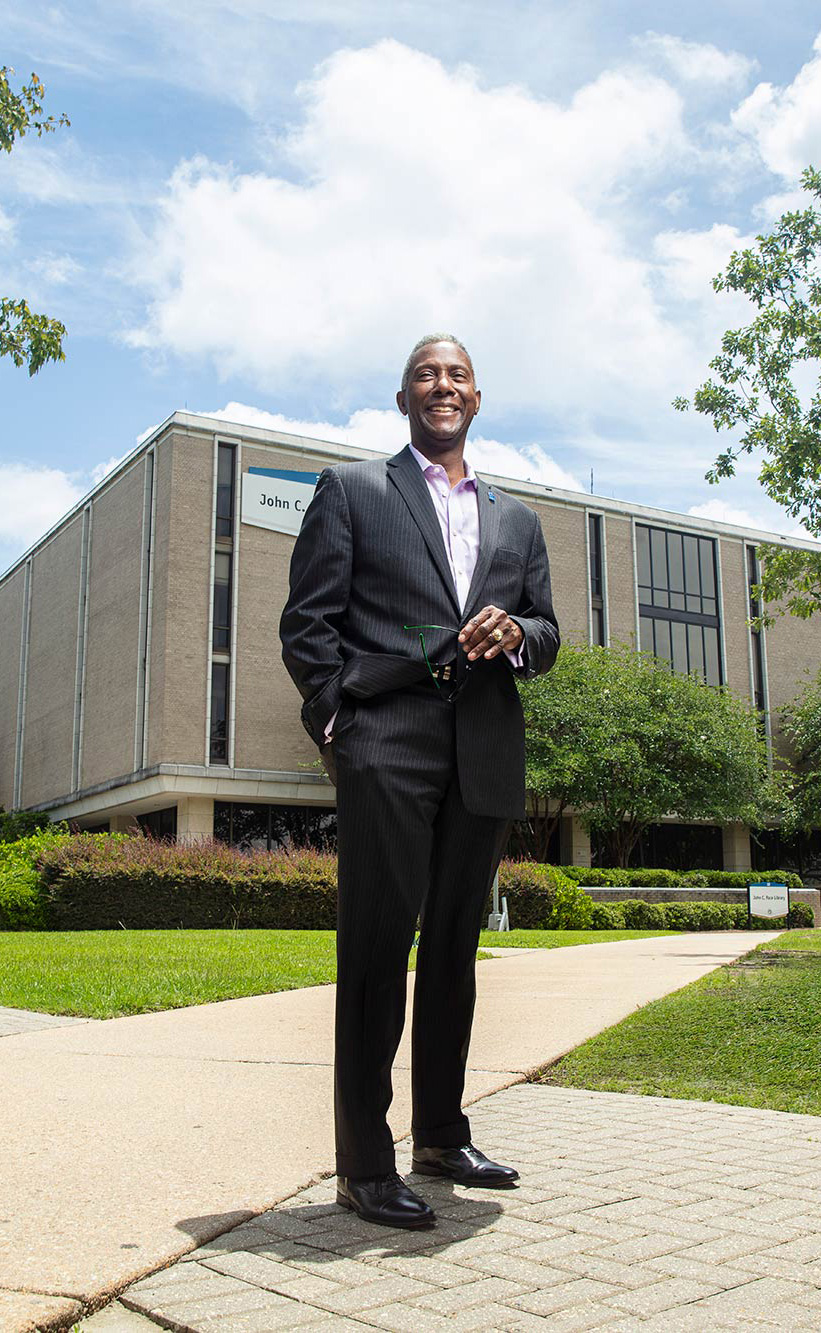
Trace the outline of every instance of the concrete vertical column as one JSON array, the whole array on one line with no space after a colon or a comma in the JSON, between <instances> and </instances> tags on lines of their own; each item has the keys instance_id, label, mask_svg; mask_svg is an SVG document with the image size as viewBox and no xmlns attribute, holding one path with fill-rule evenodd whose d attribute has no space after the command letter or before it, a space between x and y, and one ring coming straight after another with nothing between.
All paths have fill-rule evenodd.
<instances>
[{"instance_id":1,"label":"concrete vertical column","mask_svg":"<svg viewBox=\"0 0 821 1333\"><path fill-rule=\"evenodd\" d=\"M723 826L722 830L723 838L723 870L739 872L751 870L751 849L749 828L741 823L733 823Z\"/></svg>"},{"instance_id":2,"label":"concrete vertical column","mask_svg":"<svg viewBox=\"0 0 821 1333\"><path fill-rule=\"evenodd\" d=\"M590 867L591 863L591 848L589 835L578 816L572 815L569 820L570 844L570 860L567 864Z\"/></svg>"},{"instance_id":3,"label":"concrete vertical column","mask_svg":"<svg viewBox=\"0 0 821 1333\"><path fill-rule=\"evenodd\" d=\"M202 796L179 797L177 804L177 840L182 841L192 841L206 837L213 837L214 829L214 798Z\"/></svg>"},{"instance_id":4,"label":"concrete vertical column","mask_svg":"<svg viewBox=\"0 0 821 1333\"><path fill-rule=\"evenodd\" d=\"M111 832L117 832L126 833L131 831L138 826L136 814L131 813L113 814L109 821L109 828Z\"/></svg>"}]
</instances>

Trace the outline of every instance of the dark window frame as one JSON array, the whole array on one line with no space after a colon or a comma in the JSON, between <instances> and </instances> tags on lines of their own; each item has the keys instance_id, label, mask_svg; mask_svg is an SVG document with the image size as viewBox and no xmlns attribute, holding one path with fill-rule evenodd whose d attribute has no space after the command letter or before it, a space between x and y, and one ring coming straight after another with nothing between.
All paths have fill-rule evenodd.
<instances>
[{"instance_id":1,"label":"dark window frame","mask_svg":"<svg viewBox=\"0 0 821 1333\"><path fill-rule=\"evenodd\" d=\"M591 612L591 643L601 646L606 646L607 634L604 595L603 521L603 516L598 513L588 512L587 534L588 538L589 589Z\"/></svg>"},{"instance_id":2,"label":"dark window frame","mask_svg":"<svg viewBox=\"0 0 821 1333\"><path fill-rule=\"evenodd\" d=\"M230 694L230 663L223 661L212 661L211 680L211 704L209 744L209 763L214 764L228 765ZM224 688L218 690L216 676L224 672ZM218 702L222 703L221 713L218 715L216 707Z\"/></svg>"},{"instance_id":3,"label":"dark window frame","mask_svg":"<svg viewBox=\"0 0 821 1333\"><path fill-rule=\"evenodd\" d=\"M716 538L636 523L638 609L642 649L668 661L674 670L699 672L710 685L725 684L721 647L721 619L719 613L719 583L717 542ZM686 637L673 633L673 625L687 625Z\"/></svg>"}]
</instances>

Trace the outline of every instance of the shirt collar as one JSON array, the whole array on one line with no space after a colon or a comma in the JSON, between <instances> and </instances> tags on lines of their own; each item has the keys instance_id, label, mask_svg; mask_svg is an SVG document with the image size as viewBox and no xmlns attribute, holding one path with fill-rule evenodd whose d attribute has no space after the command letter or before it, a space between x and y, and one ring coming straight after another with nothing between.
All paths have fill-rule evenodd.
<instances>
[{"instance_id":1,"label":"shirt collar","mask_svg":"<svg viewBox=\"0 0 821 1333\"><path fill-rule=\"evenodd\" d=\"M427 458L410 443L408 446L412 455L424 473L432 471L441 466L434 463ZM470 483L476 488L476 475L468 459L464 458L465 475L464 482ZM461 485L462 481L456 484Z\"/></svg>"}]
</instances>

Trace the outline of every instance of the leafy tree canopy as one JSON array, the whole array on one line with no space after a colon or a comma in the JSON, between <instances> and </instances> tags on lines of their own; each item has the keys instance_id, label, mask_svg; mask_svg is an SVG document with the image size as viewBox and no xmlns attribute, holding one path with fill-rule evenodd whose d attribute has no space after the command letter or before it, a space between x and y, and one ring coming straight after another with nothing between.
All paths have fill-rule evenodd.
<instances>
[{"instance_id":1,"label":"leafy tree canopy","mask_svg":"<svg viewBox=\"0 0 821 1333\"><path fill-rule=\"evenodd\" d=\"M795 829L808 832L821 826L821 672L784 711L782 721L784 732L793 750L796 774L792 790L792 817L789 822Z\"/></svg>"},{"instance_id":2,"label":"leafy tree canopy","mask_svg":"<svg viewBox=\"0 0 821 1333\"><path fill-rule=\"evenodd\" d=\"M34 375L47 361L65 361L62 343L67 330L60 321L31 311L24 299L0 298L0 356L9 355L16 366L27 365L30 375ZM15 71L10 67L3 65L0 69L0 148L10 154L16 140L33 131L38 137L70 123L65 115L43 117L44 86L35 74L18 91L14 91L8 79Z\"/></svg>"},{"instance_id":3,"label":"leafy tree canopy","mask_svg":"<svg viewBox=\"0 0 821 1333\"><path fill-rule=\"evenodd\" d=\"M643 829L667 815L689 820L765 822L776 800L777 778L768 778L766 751L753 706L726 689L708 686L696 675L676 675L666 662L625 647L592 647L563 647L551 674L520 684L526 724L526 781L533 813L529 826L533 854L544 856L552 827L566 809L573 808L590 830L606 838L612 865L624 866Z\"/></svg>"},{"instance_id":4,"label":"leafy tree canopy","mask_svg":"<svg viewBox=\"0 0 821 1333\"><path fill-rule=\"evenodd\" d=\"M709 363L713 375L694 393L694 410L712 418L716 430L733 432L736 440L720 453L707 477L712 483L733 475L740 454L756 454L762 457L759 479L767 494L817 537L821 538L821 378L818 371L821 352L821 217L815 205L821 198L821 173L809 166L802 174L802 187L814 202L802 210L785 212L770 234L757 236L756 247L733 253L724 272L713 279L714 290L744 293L758 313L749 325L724 333L720 353ZM768 543L760 548L763 562L759 593L767 603L781 602L775 613L787 611L805 619L821 607L821 553L792 550ZM690 401L680 396L673 401L677 410L688 410ZM757 623L771 622L774 612L766 610Z\"/></svg>"}]
</instances>

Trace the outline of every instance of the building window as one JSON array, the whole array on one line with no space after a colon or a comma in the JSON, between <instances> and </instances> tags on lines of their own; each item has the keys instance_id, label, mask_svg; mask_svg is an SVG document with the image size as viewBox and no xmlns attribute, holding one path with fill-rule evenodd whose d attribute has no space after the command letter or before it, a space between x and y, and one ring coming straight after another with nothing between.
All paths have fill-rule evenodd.
<instances>
[{"instance_id":1,"label":"building window","mask_svg":"<svg viewBox=\"0 0 821 1333\"><path fill-rule=\"evenodd\" d=\"M233 527L235 484L235 446L219 444L218 449L216 511L216 538L233 538Z\"/></svg>"},{"instance_id":2,"label":"building window","mask_svg":"<svg viewBox=\"0 0 821 1333\"><path fill-rule=\"evenodd\" d=\"M210 751L210 763L228 764L228 725L227 727L228 711L229 666L224 662L212 662L211 696Z\"/></svg>"},{"instance_id":3,"label":"building window","mask_svg":"<svg viewBox=\"0 0 821 1333\"><path fill-rule=\"evenodd\" d=\"M759 712L764 713L766 709L762 636L760 630L751 629L751 636L754 702ZM747 546L747 566L749 601L749 613L751 620L761 614L761 601L753 595L753 589L760 581L759 565L755 548Z\"/></svg>"},{"instance_id":4,"label":"building window","mask_svg":"<svg viewBox=\"0 0 821 1333\"><path fill-rule=\"evenodd\" d=\"M213 612L213 650L218 651L228 651L230 647L232 554L218 550L215 554Z\"/></svg>"},{"instance_id":5,"label":"building window","mask_svg":"<svg viewBox=\"0 0 821 1333\"><path fill-rule=\"evenodd\" d=\"M332 807L245 804L237 802L214 802L214 829L215 837L244 851L309 847L319 850L336 851L336 810Z\"/></svg>"},{"instance_id":6,"label":"building window","mask_svg":"<svg viewBox=\"0 0 821 1333\"><path fill-rule=\"evenodd\" d=\"M143 830L149 837L157 839L175 839L177 834L177 806L171 806L137 816L137 822Z\"/></svg>"},{"instance_id":7,"label":"building window","mask_svg":"<svg viewBox=\"0 0 821 1333\"><path fill-rule=\"evenodd\" d=\"M699 672L709 684L722 684L720 659L716 553L715 540L637 525L636 532L641 649L666 660L680 673Z\"/></svg>"},{"instance_id":8,"label":"building window","mask_svg":"<svg viewBox=\"0 0 821 1333\"><path fill-rule=\"evenodd\" d=\"M593 644L604 646L606 642L604 601L602 522L601 515L590 513L588 519L589 567L591 608L591 636Z\"/></svg>"}]
</instances>

